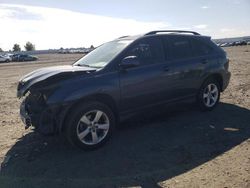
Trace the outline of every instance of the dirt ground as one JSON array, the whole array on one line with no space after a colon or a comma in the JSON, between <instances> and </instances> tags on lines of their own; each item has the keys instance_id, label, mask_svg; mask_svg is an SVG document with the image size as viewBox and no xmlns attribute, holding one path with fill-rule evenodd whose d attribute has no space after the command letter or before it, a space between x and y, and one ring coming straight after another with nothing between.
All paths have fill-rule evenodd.
<instances>
[{"instance_id":1,"label":"dirt ground","mask_svg":"<svg viewBox=\"0 0 250 188\"><path fill-rule=\"evenodd\" d=\"M19 110L20 100L16 98L16 88L19 78L23 75L40 67L65 64L71 64L82 55L62 54L40 55L40 60L35 62L0 64L0 162L1 166L0 173L0 187L42 187L101 187L186 187L190 188L195 187L234 187L245 188L250 187L250 46L243 47L233 47L225 48L230 59L230 68L232 75L230 85L221 96L221 102L214 111L202 113L193 105L185 105L170 111L166 109L162 113L151 116L147 115L124 122L116 132L112 140L99 150L88 152L81 151L72 147L61 137L43 137L29 129L25 131L19 116Z\"/></svg>"}]
</instances>

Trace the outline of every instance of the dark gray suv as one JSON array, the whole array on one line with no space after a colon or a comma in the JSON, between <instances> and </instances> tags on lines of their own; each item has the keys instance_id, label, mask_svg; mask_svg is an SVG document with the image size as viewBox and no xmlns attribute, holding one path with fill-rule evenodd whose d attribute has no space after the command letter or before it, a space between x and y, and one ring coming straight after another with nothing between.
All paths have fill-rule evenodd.
<instances>
[{"instance_id":1,"label":"dark gray suv","mask_svg":"<svg viewBox=\"0 0 250 188\"><path fill-rule=\"evenodd\" d=\"M211 41L210 37L203 36L193 31L165 30L163 31L153 31L143 35L122 37L102 45L72 65L43 68L32 72L20 79L17 90L17 97L25 97L20 108L21 117L26 127L33 126L36 131L45 134L64 133L71 143L84 149L91 149L99 147L110 138L117 123L132 114L155 106L193 99L195 99L202 110L212 110L218 103L220 96L220 92L224 91L230 80L229 63L225 52Z\"/></svg>"}]
</instances>

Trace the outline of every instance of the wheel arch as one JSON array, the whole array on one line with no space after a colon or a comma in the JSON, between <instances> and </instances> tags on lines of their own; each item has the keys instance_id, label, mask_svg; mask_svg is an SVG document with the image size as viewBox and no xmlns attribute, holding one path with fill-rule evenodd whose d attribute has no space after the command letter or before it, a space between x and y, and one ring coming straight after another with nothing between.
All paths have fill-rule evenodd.
<instances>
[{"instance_id":1,"label":"wheel arch","mask_svg":"<svg viewBox=\"0 0 250 188\"><path fill-rule=\"evenodd\" d=\"M102 103L108 106L114 114L116 123L120 122L119 121L119 114L116 102L115 101L110 95L106 94L94 94L92 95L86 96L78 100L77 100L68 108L62 121L62 124L60 128L59 127L59 132L63 132L65 129L68 116L69 118L70 110L71 112L73 108L80 105L85 105L83 104L92 101L94 101Z\"/></svg>"},{"instance_id":2,"label":"wheel arch","mask_svg":"<svg viewBox=\"0 0 250 188\"><path fill-rule=\"evenodd\" d=\"M220 88L220 92L222 92L223 84L223 78L221 74L217 73L212 73L214 74L211 74L205 78L201 85L202 86L207 80L211 79L215 79L219 84Z\"/></svg>"}]
</instances>

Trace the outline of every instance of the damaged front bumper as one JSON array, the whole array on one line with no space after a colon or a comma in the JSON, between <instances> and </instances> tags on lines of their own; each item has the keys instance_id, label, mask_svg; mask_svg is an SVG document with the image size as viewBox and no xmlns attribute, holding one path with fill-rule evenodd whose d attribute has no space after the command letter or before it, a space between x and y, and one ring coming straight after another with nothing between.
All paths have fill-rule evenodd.
<instances>
[{"instance_id":1,"label":"damaged front bumper","mask_svg":"<svg viewBox=\"0 0 250 188\"><path fill-rule=\"evenodd\" d=\"M20 115L21 119L25 126L25 129L29 128L31 125L31 119L27 112L25 108L25 100L23 100L20 106Z\"/></svg>"},{"instance_id":2,"label":"damaged front bumper","mask_svg":"<svg viewBox=\"0 0 250 188\"><path fill-rule=\"evenodd\" d=\"M21 119L24 124L26 129L31 126L35 128L36 131L42 134L47 135L56 133L60 131L62 126L62 125L66 112L67 107L63 108L63 106L59 105L48 106L45 102L42 96L29 94L22 102L20 106L20 113Z\"/></svg>"}]
</instances>

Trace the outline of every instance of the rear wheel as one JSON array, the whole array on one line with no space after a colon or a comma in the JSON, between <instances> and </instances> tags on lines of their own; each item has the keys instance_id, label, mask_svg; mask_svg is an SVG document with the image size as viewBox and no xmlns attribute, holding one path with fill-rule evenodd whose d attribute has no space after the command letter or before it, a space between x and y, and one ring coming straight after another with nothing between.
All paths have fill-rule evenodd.
<instances>
[{"instance_id":1,"label":"rear wheel","mask_svg":"<svg viewBox=\"0 0 250 188\"><path fill-rule=\"evenodd\" d=\"M218 82L214 79L209 79L205 81L201 87L198 94L198 102L201 109L202 110L204 111L211 110L218 104L220 97L220 86Z\"/></svg>"},{"instance_id":2,"label":"rear wheel","mask_svg":"<svg viewBox=\"0 0 250 188\"><path fill-rule=\"evenodd\" d=\"M66 135L69 141L74 145L83 149L94 149L99 147L103 145L111 136L114 130L115 124L115 119L112 111L105 105L101 103L97 102L89 102L77 107L68 115L68 119L66 122Z\"/></svg>"}]
</instances>

